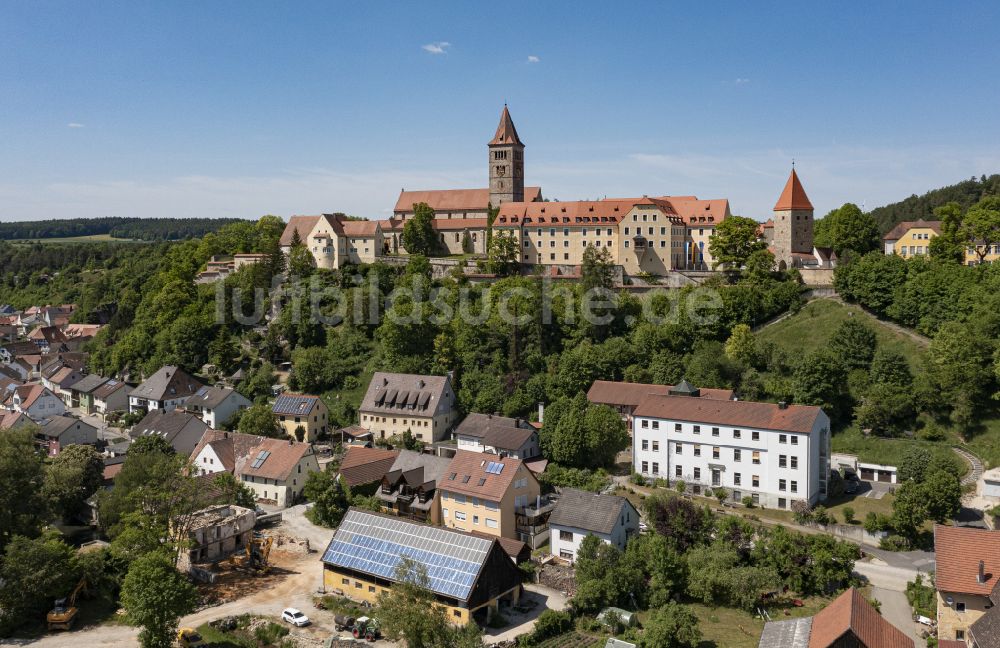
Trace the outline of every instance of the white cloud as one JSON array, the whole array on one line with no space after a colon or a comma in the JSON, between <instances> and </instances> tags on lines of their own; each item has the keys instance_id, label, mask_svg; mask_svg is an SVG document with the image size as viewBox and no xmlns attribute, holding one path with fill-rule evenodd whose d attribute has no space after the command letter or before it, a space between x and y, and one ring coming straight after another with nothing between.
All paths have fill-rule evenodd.
<instances>
[{"instance_id":1,"label":"white cloud","mask_svg":"<svg viewBox=\"0 0 1000 648\"><path fill-rule=\"evenodd\" d=\"M528 63L539 63L541 59L537 56L533 55L529 55L527 58Z\"/></svg>"},{"instance_id":2,"label":"white cloud","mask_svg":"<svg viewBox=\"0 0 1000 648\"><path fill-rule=\"evenodd\" d=\"M441 41L423 45L422 49L432 54L446 54L451 45L449 42Z\"/></svg>"},{"instance_id":3,"label":"white cloud","mask_svg":"<svg viewBox=\"0 0 1000 648\"><path fill-rule=\"evenodd\" d=\"M737 85L744 85L750 83L750 79L748 78L744 78L740 77L742 78L736 78L734 82L736 86Z\"/></svg>"},{"instance_id":4,"label":"white cloud","mask_svg":"<svg viewBox=\"0 0 1000 648\"><path fill-rule=\"evenodd\" d=\"M67 124L67 128L72 128L77 129L86 127L83 125L85 124L75 122L71 122Z\"/></svg>"}]
</instances>

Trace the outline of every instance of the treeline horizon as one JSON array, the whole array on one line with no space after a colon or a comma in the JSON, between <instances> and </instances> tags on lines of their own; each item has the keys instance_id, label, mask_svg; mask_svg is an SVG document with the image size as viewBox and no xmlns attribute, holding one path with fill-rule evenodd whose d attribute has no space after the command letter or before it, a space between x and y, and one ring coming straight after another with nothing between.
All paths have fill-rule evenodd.
<instances>
[{"instance_id":1,"label":"treeline horizon","mask_svg":"<svg viewBox=\"0 0 1000 648\"><path fill-rule=\"evenodd\" d=\"M74 218L0 223L0 240L37 240L102 235L107 235L115 238L154 241L182 240L201 237L208 233L217 231L225 225L246 220L234 218L149 218L127 217L105 217L101 218Z\"/></svg>"}]
</instances>

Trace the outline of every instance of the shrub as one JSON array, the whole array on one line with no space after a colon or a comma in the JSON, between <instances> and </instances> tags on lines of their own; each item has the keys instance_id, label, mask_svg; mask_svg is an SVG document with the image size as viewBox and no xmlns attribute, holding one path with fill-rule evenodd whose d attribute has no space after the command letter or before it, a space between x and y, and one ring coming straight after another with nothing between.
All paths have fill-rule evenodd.
<instances>
[{"instance_id":1,"label":"shrub","mask_svg":"<svg viewBox=\"0 0 1000 648\"><path fill-rule=\"evenodd\" d=\"M831 523L831 517L825 506L819 505L812 510L812 517L813 521L820 525L825 526Z\"/></svg>"},{"instance_id":2,"label":"shrub","mask_svg":"<svg viewBox=\"0 0 1000 648\"><path fill-rule=\"evenodd\" d=\"M675 490L680 494L684 493L686 489L686 483L682 480L677 480L674 486Z\"/></svg>"},{"instance_id":3,"label":"shrub","mask_svg":"<svg viewBox=\"0 0 1000 648\"><path fill-rule=\"evenodd\" d=\"M754 508L754 504L752 496L747 495L742 498L742 503L746 508L750 509Z\"/></svg>"},{"instance_id":4,"label":"shrub","mask_svg":"<svg viewBox=\"0 0 1000 648\"><path fill-rule=\"evenodd\" d=\"M561 634L571 628L573 623L572 617L569 612L557 611L549 609L542 612L536 620L534 629L532 633L532 639L538 641Z\"/></svg>"},{"instance_id":5,"label":"shrub","mask_svg":"<svg viewBox=\"0 0 1000 648\"><path fill-rule=\"evenodd\" d=\"M853 524L855 521L855 512L853 508L848 506L843 509L843 515L845 523L849 524Z\"/></svg>"},{"instance_id":6,"label":"shrub","mask_svg":"<svg viewBox=\"0 0 1000 648\"><path fill-rule=\"evenodd\" d=\"M883 538L880 542L880 548L889 551L908 551L911 547L909 540L901 536L893 534Z\"/></svg>"},{"instance_id":7,"label":"shrub","mask_svg":"<svg viewBox=\"0 0 1000 648\"><path fill-rule=\"evenodd\" d=\"M793 513L793 518L796 523L802 524L806 524L813 521L813 514L809 507L808 502L802 500L798 500L792 503L791 509Z\"/></svg>"},{"instance_id":8,"label":"shrub","mask_svg":"<svg viewBox=\"0 0 1000 648\"><path fill-rule=\"evenodd\" d=\"M634 484L641 486L643 486L646 484L646 480L643 475L637 472L633 472L630 477L630 481Z\"/></svg>"}]
</instances>

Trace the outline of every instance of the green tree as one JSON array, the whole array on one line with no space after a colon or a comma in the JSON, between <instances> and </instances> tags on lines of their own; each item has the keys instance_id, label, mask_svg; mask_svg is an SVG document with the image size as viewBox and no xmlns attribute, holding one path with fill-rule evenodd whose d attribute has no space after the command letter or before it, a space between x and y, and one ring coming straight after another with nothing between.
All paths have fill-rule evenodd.
<instances>
[{"instance_id":1,"label":"green tree","mask_svg":"<svg viewBox=\"0 0 1000 648\"><path fill-rule=\"evenodd\" d=\"M885 348L879 348L874 355L869 372L870 381L874 384L881 384L896 385L902 387L909 387L913 380L907 360L902 354Z\"/></svg>"},{"instance_id":2,"label":"green tree","mask_svg":"<svg viewBox=\"0 0 1000 648\"><path fill-rule=\"evenodd\" d=\"M833 248L839 257L849 250L862 255L878 249L881 243L881 238L876 223L870 214L863 213L859 207L852 203L847 203L839 208L830 212L822 221L822 227L828 240L827 245Z\"/></svg>"},{"instance_id":3,"label":"green tree","mask_svg":"<svg viewBox=\"0 0 1000 648\"><path fill-rule=\"evenodd\" d=\"M329 528L334 528L338 526L349 505L350 494L335 474L327 471L312 472L307 477L303 492L304 496L314 505L307 510L307 517L315 524Z\"/></svg>"},{"instance_id":4,"label":"green tree","mask_svg":"<svg viewBox=\"0 0 1000 648\"><path fill-rule=\"evenodd\" d=\"M741 269L753 253L767 248L767 243L758 236L759 223L753 219L737 216L732 216L723 220L715 228L709 240L709 250L714 260L713 267L725 266L736 269Z\"/></svg>"},{"instance_id":5,"label":"green tree","mask_svg":"<svg viewBox=\"0 0 1000 648\"><path fill-rule=\"evenodd\" d=\"M66 519L82 512L87 499L96 492L103 482L103 474L104 464L102 458L92 446L76 445L69 445L53 458L45 471L43 490L44 497L49 501L52 510Z\"/></svg>"},{"instance_id":6,"label":"green tree","mask_svg":"<svg viewBox=\"0 0 1000 648\"><path fill-rule=\"evenodd\" d=\"M941 223L939 234L929 241L928 252L933 259L952 263L963 264L965 257L965 251L968 247L962 231L962 206L953 201L935 208L934 213Z\"/></svg>"},{"instance_id":7,"label":"green tree","mask_svg":"<svg viewBox=\"0 0 1000 648\"><path fill-rule=\"evenodd\" d=\"M746 279L754 283L763 283L770 279L775 271L776 265L774 254L769 249L761 249L753 252L748 256L745 265L745 275Z\"/></svg>"},{"instance_id":8,"label":"green tree","mask_svg":"<svg viewBox=\"0 0 1000 648\"><path fill-rule=\"evenodd\" d=\"M405 221L401 237L402 243L408 254L428 256L432 255L438 247L438 238L433 228L433 222L435 215L433 209L425 203L414 204L414 216Z\"/></svg>"},{"instance_id":9,"label":"green tree","mask_svg":"<svg viewBox=\"0 0 1000 648\"><path fill-rule=\"evenodd\" d=\"M820 349L806 356L796 369L794 375L794 394L796 402L809 405L818 405L824 408L832 419L838 415L843 404L844 393L842 387L847 377L847 373L839 358L829 351Z\"/></svg>"},{"instance_id":10,"label":"green tree","mask_svg":"<svg viewBox=\"0 0 1000 648\"><path fill-rule=\"evenodd\" d=\"M755 366L759 357L756 341L749 325L745 324L737 324L732 330L731 334L727 340L724 347L726 357L733 361L739 362L747 366Z\"/></svg>"},{"instance_id":11,"label":"green tree","mask_svg":"<svg viewBox=\"0 0 1000 648\"><path fill-rule=\"evenodd\" d=\"M614 264L608 248L599 248L589 245L584 249L581 268L581 285L584 291L597 288L608 290L613 288L614 272Z\"/></svg>"},{"instance_id":12,"label":"green tree","mask_svg":"<svg viewBox=\"0 0 1000 648\"><path fill-rule=\"evenodd\" d=\"M14 536L5 548L0 569L0 579L4 584L0 591L0 636L8 636L11 629L26 622L35 621L50 609L54 599L66 596L75 584L80 574L76 556L73 548L64 543L55 531L39 537L30 539L23 536Z\"/></svg>"},{"instance_id":13,"label":"green tree","mask_svg":"<svg viewBox=\"0 0 1000 648\"><path fill-rule=\"evenodd\" d=\"M488 255L487 266L488 271L499 276L509 276L517 273L520 255L517 239L512 231L498 231L491 236L487 251Z\"/></svg>"},{"instance_id":14,"label":"green tree","mask_svg":"<svg viewBox=\"0 0 1000 648\"><path fill-rule=\"evenodd\" d=\"M952 404L952 418L955 423L965 426L971 425L971 417L962 415L985 400L986 393L991 377L991 350L966 324L955 322L945 322L934 337L924 358L927 376L938 392L939 402ZM968 407L964 410L957 407L963 403Z\"/></svg>"},{"instance_id":15,"label":"green tree","mask_svg":"<svg viewBox=\"0 0 1000 648\"><path fill-rule=\"evenodd\" d=\"M287 263L289 274L295 276L302 278L310 276L315 268L315 260L308 248L303 242L297 228L294 228L291 240Z\"/></svg>"},{"instance_id":16,"label":"green tree","mask_svg":"<svg viewBox=\"0 0 1000 648\"><path fill-rule=\"evenodd\" d=\"M938 523L944 523L955 518L961 508L962 487L957 476L944 470L936 469L931 471L922 485L923 496L928 518Z\"/></svg>"},{"instance_id":17,"label":"green tree","mask_svg":"<svg viewBox=\"0 0 1000 648\"><path fill-rule=\"evenodd\" d=\"M920 527L927 518L927 504L924 490L920 484L912 481L907 481L900 485L896 490L891 521L892 526L898 534L906 538L913 538Z\"/></svg>"},{"instance_id":18,"label":"green tree","mask_svg":"<svg viewBox=\"0 0 1000 648\"><path fill-rule=\"evenodd\" d=\"M898 481L903 482L911 480L919 483L923 482L927 471L932 461L931 452L924 447L919 445L911 445L907 447L898 463L897 470Z\"/></svg>"},{"instance_id":19,"label":"green tree","mask_svg":"<svg viewBox=\"0 0 1000 648\"><path fill-rule=\"evenodd\" d=\"M962 231L968 246L973 247L980 263L984 262L985 257L991 252L994 245L1000 242L1000 196L989 196L982 199L967 211L962 222Z\"/></svg>"},{"instance_id":20,"label":"green tree","mask_svg":"<svg viewBox=\"0 0 1000 648\"><path fill-rule=\"evenodd\" d=\"M379 595L377 602L383 635L390 640L403 641L408 648L447 648L454 635L444 608L436 604L435 596L429 589L429 580L425 567L409 558L403 558L396 569L393 587Z\"/></svg>"},{"instance_id":21,"label":"green tree","mask_svg":"<svg viewBox=\"0 0 1000 648\"><path fill-rule=\"evenodd\" d=\"M854 411L855 421L863 430L872 430L876 435L891 437L899 435L915 423L914 397L908 388L891 384L874 384L867 389Z\"/></svg>"},{"instance_id":22,"label":"green tree","mask_svg":"<svg viewBox=\"0 0 1000 648\"><path fill-rule=\"evenodd\" d=\"M222 500L226 503L232 504L246 508L252 509L256 509L256 496L253 490L244 483L236 478L232 473L223 471L216 474L212 480L214 488L220 491Z\"/></svg>"},{"instance_id":23,"label":"green tree","mask_svg":"<svg viewBox=\"0 0 1000 648\"><path fill-rule=\"evenodd\" d=\"M266 404L256 404L244 410L239 420L238 429L241 433L275 438L279 438L284 435L270 406Z\"/></svg>"},{"instance_id":24,"label":"green tree","mask_svg":"<svg viewBox=\"0 0 1000 648\"><path fill-rule=\"evenodd\" d=\"M702 638L697 616L686 607L676 602L670 602L651 612L640 638L640 645L644 648L697 648Z\"/></svg>"},{"instance_id":25,"label":"green tree","mask_svg":"<svg viewBox=\"0 0 1000 648\"><path fill-rule=\"evenodd\" d=\"M197 594L195 587L175 568L169 557L159 551L138 558L130 566L123 582L120 599L130 621L142 627L139 636L142 648L169 648L173 645L179 618L194 611Z\"/></svg>"},{"instance_id":26,"label":"green tree","mask_svg":"<svg viewBox=\"0 0 1000 648\"><path fill-rule=\"evenodd\" d=\"M43 492L44 477L42 460L36 452L33 440L35 426L25 426L12 430L4 430L0 435L0 551L16 535L35 537L46 519L47 507Z\"/></svg>"},{"instance_id":27,"label":"green tree","mask_svg":"<svg viewBox=\"0 0 1000 648\"><path fill-rule=\"evenodd\" d=\"M874 330L857 318L852 317L843 321L836 330L829 343L830 350L838 356L842 364L849 369L857 368L868 369L872 362L877 344L877 340Z\"/></svg>"}]
</instances>

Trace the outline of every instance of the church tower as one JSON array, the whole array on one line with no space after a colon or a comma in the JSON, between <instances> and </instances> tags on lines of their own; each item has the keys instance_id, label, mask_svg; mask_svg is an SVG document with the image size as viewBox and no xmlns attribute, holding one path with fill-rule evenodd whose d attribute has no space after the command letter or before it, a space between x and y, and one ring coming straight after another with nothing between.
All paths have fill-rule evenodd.
<instances>
[{"instance_id":1,"label":"church tower","mask_svg":"<svg viewBox=\"0 0 1000 648\"><path fill-rule=\"evenodd\" d=\"M773 240L772 245L776 261L779 265L783 262L787 268L799 265L794 262L793 254L813 254L813 225L814 209L808 198L793 166L792 170L781 195L773 209Z\"/></svg>"},{"instance_id":2,"label":"church tower","mask_svg":"<svg viewBox=\"0 0 1000 648\"><path fill-rule=\"evenodd\" d=\"M524 146L519 138L505 103L495 137L488 143L489 165L489 183L490 203L494 208L504 202L524 202Z\"/></svg>"}]
</instances>

